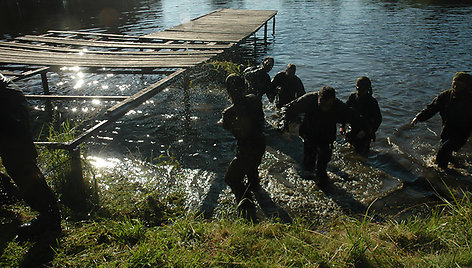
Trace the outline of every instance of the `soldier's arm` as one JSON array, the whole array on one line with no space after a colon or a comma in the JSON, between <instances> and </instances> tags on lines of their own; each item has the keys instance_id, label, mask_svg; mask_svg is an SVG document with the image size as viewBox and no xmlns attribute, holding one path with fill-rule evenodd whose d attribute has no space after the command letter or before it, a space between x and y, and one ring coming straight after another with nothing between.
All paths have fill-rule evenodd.
<instances>
[{"instance_id":1,"label":"soldier's arm","mask_svg":"<svg viewBox=\"0 0 472 268\"><path fill-rule=\"evenodd\" d=\"M296 97L299 97L305 94L306 92L303 84L301 80L297 77L298 84L296 88Z\"/></svg>"},{"instance_id":2,"label":"soldier's arm","mask_svg":"<svg viewBox=\"0 0 472 268\"><path fill-rule=\"evenodd\" d=\"M410 124L413 125L419 122L425 121L429 119L433 116L438 112L439 112L442 104L445 97L445 92L444 92L435 97L431 103L427 105L427 107L417 114L411 122Z\"/></svg>"},{"instance_id":3,"label":"soldier's arm","mask_svg":"<svg viewBox=\"0 0 472 268\"><path fill-rule=\"evenodd\" d=\"M236 119L236 114L234 110L234 106L232 105L224 110L222 114L222 118L223 128L230 131L234 128L234 123Z\"/></svg>"},{"instance_id":4,"label":"soldier's arm","mask_svg":"<svg viewBox=\"0 0 472 268\"><path fill-rule=\"evenodd\" d=\"M372 110L372 125L371 125L373 133L374 132L376 132L380 126L382 121L382 117L381 113L377 100L373 99L372 107L371 112Z\"/></svg>"}]
</instances>

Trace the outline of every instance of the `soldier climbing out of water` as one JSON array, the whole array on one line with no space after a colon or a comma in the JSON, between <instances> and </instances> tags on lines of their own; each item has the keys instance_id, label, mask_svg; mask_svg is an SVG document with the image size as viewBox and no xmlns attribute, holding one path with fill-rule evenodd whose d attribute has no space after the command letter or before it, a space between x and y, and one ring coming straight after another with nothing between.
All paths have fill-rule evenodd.
<instances>
[{"instance_id":1,"label":"soldier climbing out of water","mask_svg":"<svg viewBox=\"0 0 472 268\"><path fill-rule=\"evenodd\" d=\"M261 65L253 67L246 68L243 72L243 76L246 82L247 86L247 94L253 94L261 100L263 95L266 94L270 102L274 102L275 94L272 86L270 77L268 73L272 70L274 63L274 59L271 57L265 57L263 60Z\"/></svg>"},{"instance_id":2,"label":"soldier climbing out of water","mask_svg":"<svg viewBox=\"0 0 472 268\"><path fill-rule=\"evenodd\" d=\"M472 128L472 77L469 73L463 72L457 72L454 76L452 82L452 89L447 90L442 92L437 96L433 100L425 109L418 113L410 123L412 126L419 122L426 121L434 115L439 112L442 120L442 129L440 137L441 144L436 156L435 162L441 169L446 169L451 159L453 151L458 151L467 141L470 135Z\"/></svg>"},{"instance_id":3,"label":"soldier climbing out of water","mask_svg":"<svg viewBox=\"0 0 472 268\"><path fill-rule=\"evenodd\" d=\"M6 78L0 74L0 122L2 129L0 132L0 154L2 161L4 167L9 176L5 174L1 175L3 184L9 184L9 187L14 187L11 180L15 183L21 196L31 208L38 211L39 215L32 221L21 226L19 230L19 236L27 237L44 234L51 232L58 233L61 231L61 218L57 200L54 194L47 184L43 175L39 169L36 162L37 152L33 142L30 127L28 107L25 97L20 89Z\"/></svg>"},{"instance_id":4,"label":"soldier climbing out of water","mask_svg":"<svg viewBox=\"0 0 472 268\"><path fill-rule=\"evenodd\" d=\"M299 130L299 134L303 141L303 146L304 154L303 165L305 170L311 173L316 169L316 173L321 187L329 183L329 178L327 174L327 165L331 158L334 141L336 137L336 123L356 123L354 113L341 101L335 95L335 89L326 85L320 91L307 93L284 106L283 110L284 124L284 128L287 128L289 122L299 114L304 114L304 118Z\"/></svg>"},{"instance_id":5,"label":"soldier climbing out of water","mask_svg":"<svg viewBox=\"0 0 472 268\"><path fill-rule=\"evenodd\" d=\"M345 132L344 124L340 127L340 132L346 135L346 139L355 149L359 154L367 154L369 150L371 141L375 141L376 136L375 133L379 127L382 121L382 117L377 100L372 95L372 88L370 79L365 76L360 76L356 82L356 92L351 94L346 102L347 106L351 108L360 115L360 119L359 117L360 124L351 124L349 132Z\"/></svg>"},{"instance_id":6,"label":"soldier climbing out of water","mask_svg":"<svg viewBox=\"0 0 472 268\"><path fill-rule=\"evenodd\" d=\"M293 100L305 94L306 93L302 82L299 77L295 75L296 71L296 65L291 63L287 65L286 70L275 75L272 81L272 86L275 90L276 96L276 107L281 108Z\"/></svg>"},{"instance_id":7,"label":"soldier climbing out of water","mask_svg":"<svg viewBox=\"0 0 472 268\"><path fill-rule=\"evenodd\" d=\"M232 160L225 174L225 181L230 186L238 204L239 211L245 215L248 209L252 204L250 200L250 191L255 192L260 189L258 167L260 165L265 149L265 138L263 133L264 125L264 116L260 99L253 94L245 95L245 89L244 80L239 76L235 74L230 74L226 80L226 86L229 97L233 104L224 110L222 114L223 127L231 132L237 140L237 150L235 158ZM247 176L247 183L244 183L244 176Z\"/></svg>"}]
</instances>

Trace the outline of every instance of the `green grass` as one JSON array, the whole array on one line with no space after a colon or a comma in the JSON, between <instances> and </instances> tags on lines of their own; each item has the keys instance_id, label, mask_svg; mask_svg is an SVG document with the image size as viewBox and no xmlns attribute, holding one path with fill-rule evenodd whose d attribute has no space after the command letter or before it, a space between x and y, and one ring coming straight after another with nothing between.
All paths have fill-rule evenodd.
<instances>
[{"instance_id":1,"label":"green grass","mask_svg":"<svg viewBox=\"0 0 472 268\"><path fill-rule=\"evenodd\" d=\"M166 218L152 224L146 223L144 213L133 214L133 219L127 216L123 217L95 218L80 222L64 221L65 230L50 266L57 267L222 267L421 267L468 267L472 266L471 235L471 212L470 193L466 193L462 199L431 208L431 214L422 218L416 217L403 221L390 220L383 223L374 223L368 215L360 220L345 216L325 227L314 226L305 220L297 220L290 224L284 224L273 221L266 221L256 224L238 218L230 217L211 220L205 220L197 216L187 215L179 212L174 214L168 213ZM0 258L0 267L16 266L17 262L33 244L11 240ZM172 210L170 204L162 202L160 210Z\"/></svg>"},{"instance_id":2,"label":"green grass","mask_svg":"<svg viewBox=\"0 0 472 268\"><path fill-rule=\"evenodd\" d=\"M400 221L393 218L378 223L369 211L361 218L342 216L328 226L318 226L305 219L297 219L289 224L266 220L256 224L237 217L230 213L211 221L186 212L184 191L176 189L163 195L155 185L145 186L136 183L135 174L109 174L91 179L96 185L103 184L108 186L107 190L90 191L98 197L89 199L95 202L86 218L75 217L75 212L63 206L63 236L59 238L58 243L47 243L38 249L39 241L24 242L2 233L0 243L0 267L19 267L24 260L42 256L46 249L54 248L52 258L45 263L52 267L472 267L472 262L472 205L470 192L452 195L461 196L451 200L443 199L442 204L429 207L430 213ZM14 212L17 219L24 221L32 217L32 213L22 202L8 206L1 206L0 211ZM179 166L171 156L155 158L154 167L167 170L162 174L168 174L168 164L178 170ZM11 213L0 213L2 232L11 226ZM41 159L56 156L50 154L61 152L42 151ZM67 156L58 155L55 161L60 161ZM179 176L177 171L173 176Z\"/></svg>"}]
</instances>

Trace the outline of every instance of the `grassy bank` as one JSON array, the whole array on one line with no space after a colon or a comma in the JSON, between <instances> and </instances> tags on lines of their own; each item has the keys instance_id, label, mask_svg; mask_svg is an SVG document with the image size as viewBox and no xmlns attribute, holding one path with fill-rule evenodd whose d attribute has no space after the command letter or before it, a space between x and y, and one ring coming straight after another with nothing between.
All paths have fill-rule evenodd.
<instances>
[{"instance_id":1,"label":"grassy bank","mask_svg":"<svg viewBox=\"0 0 472 268\"><path fill-rule=\"evenodd\" d=\"M140 219L126 219L122 220L106 219L77 222L66 222L64 235L60 240L51 267L93 267L97 266L142 267L168 266L173 267L239 266L243 267L262 266L294 267L309 266L328 266L339 267L358 266L391 267L411 266L418 267L470 267L472 263L472 254L470 246L470 202L465 206L436 208L429 217L400 223L392 221L384 224L379 224L347 218L341 219L324 232L319 231L308 223L299 221L289 225L270 222L255 224L248 223L240 219L225 219L208 221L193 217L184 217L172 220L160 226L148 227ZM14 267L18 265L32 244L31 242L20 242L13 240L8 244L0 260L0 267Z\"/></svg>"},{"instance_id":2,"label":"grassy bank","mask_svg":"<svg viewBox=\"0 0 472 268\"><path fill-rule=\"evenodd\" d=\"M299 219L289 224L283 224L276 221L265 221L255 224L229 214L218 219L207 220L195 215L187 214L184 205L185 195L177 191L163 197L150 190L138 189L130 178L108 177L98 180L111 180L115 182L111 189L99 193L101 202L88 216L80 220L70 211L64 210L63 235L57 239L58 243L46 243L43 247L54 248L46 265L54 267L252 267L399 267L407 266L420 267L472 267L472 251L470 245L472 241L472 205L469 192L463 198L431 207L429 214L400 221L392 219L380 222L372 220L369 215L359 218L343 216L327 226L315 226L308 220ZM0 267L16 267L43 257L45 248L37 250L42 241L20 241L12 236L8 241L2 241ZM13 212L21 218L30 218L32 214L21 202L8 206L3 206L1 210ZM6 216L2 216L2 223L9 220Z\"/></svg>"}]
</instances>

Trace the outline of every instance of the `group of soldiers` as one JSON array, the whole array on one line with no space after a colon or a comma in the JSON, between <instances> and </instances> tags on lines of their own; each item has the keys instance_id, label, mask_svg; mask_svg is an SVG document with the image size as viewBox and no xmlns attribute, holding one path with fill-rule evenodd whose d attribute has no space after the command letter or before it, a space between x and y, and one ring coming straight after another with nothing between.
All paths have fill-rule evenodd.
<instances>
[{"instance_id":1,"label":"group of soldiers","mask_svg":"<svg viewBox=\"0 0 472 268\"><path fill-rule=\"evenodd\" d=\"M318 91L306 93L302 82L296 75L296 65L288 64L286 70L277 74L271 80L269 74L275 62L272 57L266 57L260 66L252 67L245 70L243 75L230 74L226 79L227 92L233 104L223 111L223 127L231 132L237 140L237 151L225 174L225 180L232 190L240 207L244 208L245 200L250 200L250 192L257 192L260 188L258 169L266 147L264 134L265 122L261 99L264 95L279 108L282 115L285 130L289 123L297 120L299 114L304 114L299 130L299 135L302 139L304 156L303 165L305 171L316 174L320 187L327 185L329 181L327 166L331 158L333 147L337 132L337 123L341 124L340 131L359 154L365 154L369 151L370 143L375 140L375 134L381 123L382 117L377 101L372 95L371 81L365 75L356 80L356 91L350 95L346 103L338 99L334 88L327 86ZM21 226L19 233L27 236L33 233L61 232L61 218L57 199L48 185L36 162L37 153L33 141L29 122L28 107L25 97L18 87L0 74L0 117L2 128L0 132L0 154L3 165L8 175L0 172L0 186L4 189L16 189L28 205L39 212L39 216L32 221ZM454 151L458 151L468 141L472 128L472 76L465 72L458 72L453 77L452 88L441 93L411 121L411 125L427 120L439 112L442 119L441 145L436 156L436 164L441 168L446 169Z\"/></svg>"},{"instance_id":2,"label":"group of soldiers","mask_svg":"<svg viewBox=\"0 0 472 268\"><path fill-rule=\"evenodd\" d=\"M242 75L232 74L227 77L226 86L232 105L223 111L223 127L231 132L237 140L237 151L225 174L225 181L230 187L242 212L251 200L251 193L260 190L258 170L265 150L264 129L265 122L261 99L265 94L270 102L275 102L283 118L283 129L287 131L289 123L297 120L299 115L304 115L299 130L299 135L302 139L304 156L302 165L305 174L314 174L320 187L326 187L330 182L327 172L327 167L332 155L333 146L337 133L337 124L340 124L340 131L358 154L365 155L369 152L370 143L376 139L376 133L382 121L382 117L377 100L373 96L371 80L365 76L359 77L356 82L356 91L351 94L345 103L338 99L334 88L327 86L318 91L306 93L302 81L295 75L296 65L288 64L286 70L278 73L271 81L269 74L274 64L273 57L266 57L259 66L246 68ZM453 77L452 88L441 93L423 110L417 114L411 123L412 127L417 121L426 121L439 111L443 125L441 136L441 145L435 160L438 167L446 169L454 151L458 151L466 142L472 130L472 108L468 108L472 102L472 76L465 72L458 72ZM243 179L247 176L247 182Z\"/></svg>"}]
</instances>

